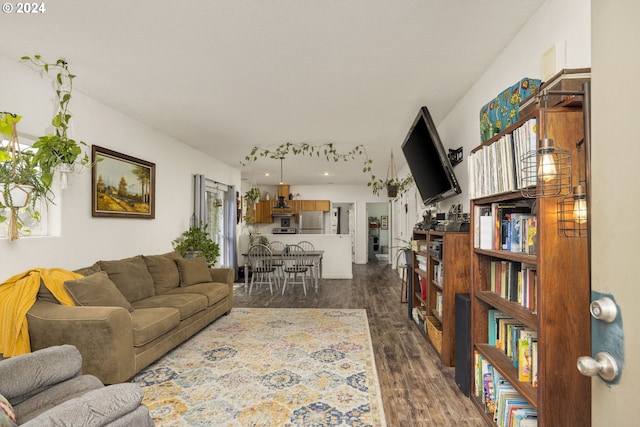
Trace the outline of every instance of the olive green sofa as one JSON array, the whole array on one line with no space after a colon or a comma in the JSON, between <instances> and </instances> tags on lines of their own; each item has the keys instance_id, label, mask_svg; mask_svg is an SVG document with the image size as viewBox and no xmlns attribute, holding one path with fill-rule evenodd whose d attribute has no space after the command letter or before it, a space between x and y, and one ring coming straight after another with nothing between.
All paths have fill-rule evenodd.
<instances>
[{"instance_id":1,"label":"olive green sofa","mask_svg":"<svg viewBox=\"0 0 640 427\"><path fill-rule=\"evenodd\" d=\"M65 282L64 286L75 302L76 306L61 305L45 286L41 285L36 302L28 312L27 319L32 351L56 345L70 344L76 347L82 355L84 373L94 375L105 384L114 384L128 381L139 371L204 328L219 317L229 313L232 307L234 270L230 268L209 268L203 258L185 259L175 252L149 256L141 255L120 260L100 261L89 267L75 271L86 277Z\"/></svg>"}]
</instances>

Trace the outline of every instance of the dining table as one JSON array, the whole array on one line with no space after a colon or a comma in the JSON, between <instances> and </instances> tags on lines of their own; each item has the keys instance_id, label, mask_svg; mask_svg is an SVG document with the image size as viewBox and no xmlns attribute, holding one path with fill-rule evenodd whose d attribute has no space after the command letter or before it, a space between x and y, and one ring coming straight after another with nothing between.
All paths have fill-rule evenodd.
<instances>
[{"instance_id":1,"label":"dining table","mask_svg":"<svg viewBox=\"0 0 640 427\"><path fill-rule=\"evenodd\" d=\"M322 262L325 251L323 250L304 251L304 257L310 258L314 266L317 266L317 274L313 274L315 288L317 289L319 279L322 279ZM250 269L248 253L242 253L245 259L244 270L245 293L248 293L249 287L249 273ZM289 257L298 259L301 255L298 253L294 255L285 250L286 251L272 251L270 256L274 259L280 259Z\"/></svg>"}]
</instances>

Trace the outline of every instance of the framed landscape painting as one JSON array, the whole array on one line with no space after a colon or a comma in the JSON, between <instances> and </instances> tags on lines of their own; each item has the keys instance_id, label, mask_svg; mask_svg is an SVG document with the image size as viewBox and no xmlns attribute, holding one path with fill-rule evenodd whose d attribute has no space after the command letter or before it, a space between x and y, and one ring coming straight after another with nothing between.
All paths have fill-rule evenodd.
<instances>
[{"instance_id":1,"label":"framed landscape painting","mask_svg":"<svg viewBox=\"0 0 640 427\"><path fill-rule=\"evenodd\" d=\"M104 148L92 144L92 217L113 217L155 219L155 164Z\"/></svg>"}]
</instances>

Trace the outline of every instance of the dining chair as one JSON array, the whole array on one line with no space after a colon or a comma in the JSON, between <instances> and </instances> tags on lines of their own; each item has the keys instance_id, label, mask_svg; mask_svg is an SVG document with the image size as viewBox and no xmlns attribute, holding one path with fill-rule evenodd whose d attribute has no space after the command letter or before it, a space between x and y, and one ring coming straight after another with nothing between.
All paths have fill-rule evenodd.
<instances>
[{"instance_id":1,"label":"dining chair","mask_svg":"<svg viewBox=\"0 0 640 427\"><path fill-rule=\"evenodd\" d=\"M273 286L272 277L273 279L277 268L273 264L274 258L271 250L266 245L257 244L250 247L247 253L252 273L249 290L250 295L254 284L258 285L265 284L269 284L271 294L273 295Z\"/></svg>"},{"instance_id":2,"label":"dining chair","mask_svg":"<svg viewBox=\"0 0 640 427\"><path fill-rule=\"evenodd\" d=\"M269 249L271 250L274 255L273 264L272 264L276 269L277 274L276 276L278 280L278 286L280 283L280 279L284 279L283 261L281 256L277 256L274 254L280 254L284 252L286 246L283 242L279 241L273 241L268 244Z\"/></svg>"},{"instance_id":3,"label":"dining chair","mask_svg":"<svg viewBox=\"0 0 640 427\"><path fill-rule=\"evenodd\" d=\"M285 276L283 286L282 295L284 295L287 284L302 283L304 294L306 297L306 284L305 277L307 273L313 266L309 264L309 261L303 248L298 245L287 245L283 254L282 253L283 269Z\"/></svg>"},{"instance_id":4,"label":"dining chair","mask_svg":"<svg viewBox=\"0 0 640 427\"><path fill-rule=\"evenodd\" d=\"M315 259L311 259L310 264L313 266L310 269L310 276L312 280L313 280L315 284L315 289L317 293L317 285L319 277L319 260ZM301 241L296 244L303 248L307 252L311 252L315 251L314 245L309 241Z\"/></svg>"}]
</instances>

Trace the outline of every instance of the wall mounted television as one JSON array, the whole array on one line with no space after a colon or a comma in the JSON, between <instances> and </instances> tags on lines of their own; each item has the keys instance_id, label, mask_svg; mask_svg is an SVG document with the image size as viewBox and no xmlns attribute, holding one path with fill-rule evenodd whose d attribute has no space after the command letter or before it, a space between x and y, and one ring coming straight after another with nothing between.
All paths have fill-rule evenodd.
<instances>
[{"instance_id":1,"label":"wall mounted television","mask_svg":"<svg viewBox=\"0 0 640 427\"><path fill-rule=\"evenodd\" d=\"M461 189L446 151L437 132L436 127L427 108L422 106L407 135L402 145L402 150L424 204L428 206L461 193Z\"/></svg>"}]
</instances>

